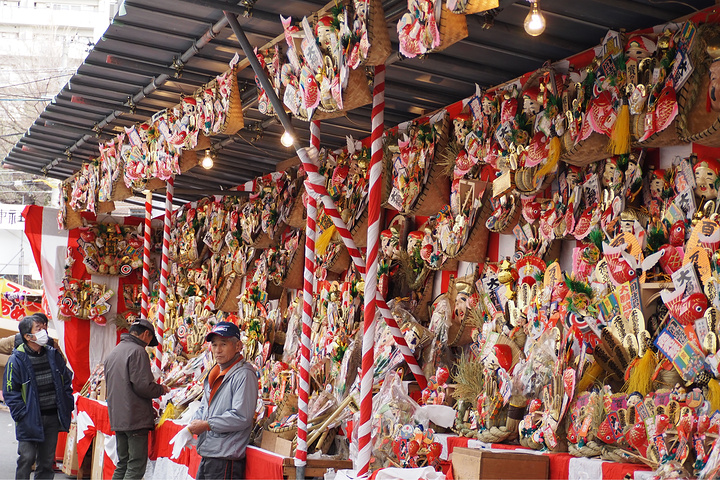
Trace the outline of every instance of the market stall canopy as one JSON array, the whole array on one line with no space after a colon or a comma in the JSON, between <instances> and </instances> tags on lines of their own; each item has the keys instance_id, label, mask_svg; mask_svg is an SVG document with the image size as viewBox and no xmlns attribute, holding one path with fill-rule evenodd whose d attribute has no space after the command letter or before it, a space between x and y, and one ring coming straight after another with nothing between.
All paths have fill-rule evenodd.
<instances>
[{"instance_id":1,"label":"market stall canopy","mask_svg":"<svg viewBox=\"0 0 720 480\"><path fill-rule=\"evenodd\" d=\"M81 168L82 163L99 155L98 143L109 140L129 126L143 122L159 111L176 106L184 95L189 95L228 69L228 64L238 53L241 67L247 64L232 29L227 25L223 9L236 14L251 43L259 48L283 33L279 14L299 20L329 6L318 0L258 1L226 2L219 0L126 0L116 17L68 83L44 110L3 161L3 166L65 180ZM497 85L540 67L546 62L563 59L597 45L609 28L632 30L655 26L713 5L713 0L698 0L690 3L643 0L541 0L541 7L547 19L547 28L541 36L531 37L522 28L530 7L526 1L500 0L498 8L467 17L469 36L441 52L428 54L423 58L406 59L393 52L387 63L385 126L392 126L465 98L475 92L475 83L482 87ZM252 68L238 71L245 125L236 135L212 137L216 155L213 169L205 170L198 166L176 178L176 201L189 201L245 182L270 171L294 154L279 143L283 130L276 118L263 115L257 110L257 91ZM370 136L370 104L337 118L322 121L322 144L335 148L345 145L347 134L357 139ZM394 52L398 50L396 23L407 10L406 0L384 0L382 4ZM309 143L308 123L293 119L301 143Z\"/></svg>"}]
</instances>

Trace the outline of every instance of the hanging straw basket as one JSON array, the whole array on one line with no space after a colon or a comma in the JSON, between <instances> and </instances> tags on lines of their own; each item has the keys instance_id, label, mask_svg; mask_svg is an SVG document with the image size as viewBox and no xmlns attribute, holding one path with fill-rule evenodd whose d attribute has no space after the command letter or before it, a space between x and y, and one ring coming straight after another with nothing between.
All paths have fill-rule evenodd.
<instances>
[{"instance_id":1,"label":"hanging straw basket","mask_svg":"<svg viewBox=\"0 0 720 480\"><path fill-rule=\"evenodd\" d=\"M304 259L305 235L303 232L302 234L296 250L291 259L282 282L282 287L293 289L299 289L303 288L304 274Z\"/></svg>"},{"instance_id":2,"label":"hanging straw basket","mask_svg":"<svg viewBox=\"0 0 720 480\"><path fill-rule=\"evenodd\" d=\"M354 241L357 247L361 248L367 246L367 239L368 223L369 219L368 214L368 209L366 208L361 215L360 218L356 219L354 224L351 229L351 234Z\"/></svg>"},{"instance_id":3,"label":"hanging straw basket","mask_svg":"<svg viewBox=\"0 0 720 480\"><path fill-rule=\"evenodd\" d=\"M703 78L698 80L698 89L697 98L694 104L688 108L687 102L691 95L681 96L686 93L682 90L678 97L679 108L684 112L686 128L684 132L683 139L685 143L696 143L704 146L713 147L720 147L720 118L717 111L707 111L704 100L709 86L709 78L705 74ZM690 78L687 83L689 83L694 79Z\"/></svg>"},{"instance_id":4,"label":"hanging straw basket","mask_svg":"<svg viewBox=\"0 0 720 480\"><path fill-rule=\"evenodd\" d=\"M566 163L577 166L585 166L602 159L610 157L611 155L608 149L609 139L607 136L596 132L591 133L589 137L576 143L569 131L564 134L562 138L565 152L561 157Z\"/></svg>"},{"instance_id":5,"label":"hanging straw basket","mask_svg":"<svg viewBox=\"0 0 720 480\"><path fill-rule=\"evenodd\" d=\"M372 102L372 95L364 68L360 67L354 70L351 70L349 76L347 84L343 92L343 108L332 111L323 111L318 108L312 116L312 120L324 120L344 116L347 112L368 104Z\"/></svg>"},{"instance_id":6,"label":"hanging straw basket","mask_svg":"<svg viewBox=\"0 0 720 480\"><path fill-rule=\"evenodd\" d=\"M670 125L661 131L655 133L642 142L638 140L643 137L645 130L645 124L646 112L638 115L634 115L631 119L631 131L632 143L634 147L647 148L657 148L669 146L679 145L684 143L679 135L677 124L677 119L673 120Z\"/></svg>"},{"instance_id":7,"label":"hanging straw basket","mask_svg":"<svg viewBox=\"0 0 720 480\"><path fill-rule=\"evenodd\" d=\"M123 161L119 169L119 172L117 177L113 183L110 198L113 201L121 201L133 196L134 192L130 188L125 185L124 180L124 173L125 165Z\"/></svg>"},{"instance_id":8,"label":"hanging straw basket","mask_svg":"<svg viewBox=\"0 0 720 480\"><path fill-rule=\"evenodd\" d=\"M516 199L509 210L498 217L494 219L494 223L492 225L488 225L491 219L492 213L492 206L491 202L487 202L484 208L490 210L490 214L486 217L489 219L485 222L485 225L491 232L503 234L512 234L515 227L519 222L521 214L521 207ZM483 216L487 213L483 212Z\"/></svg>"},{"instance_id":9,"label":"hanging straw basket","mask_svg":"<svg viewBox=\"0 0 720 480\"><path fill-rule=\"evenodd\" d=\"M285 291L283 287L276 285L272 282L268 282L266 287L266 291L268 295L268 300L273 300L280 299Z\"/></svg>"},{"instance_id":10,"label":"hanging straw basket","mask_svg":"<svg viewBox=\"0 0 720 480\"><path fill-rule=\"evenodd\" d=\"M704 146L715 147L720 146L720 119L717 112L708 110L706 105L709 83L708 71L713 59L706 53L707 41L715 39L720 33L720 27L716 24L704 24L699 27L689 55L694 69L690 77L676 94L678 105L677 125L681 139L686 143L697 143Z\"/></svg>"},{"instance_id":11,"label":"hanging straw basket","mask_svg":"<svg viewBox=\"0 0 720 480\"><path fill-rule=\"evenodd\" d=\"M303 183L297 190L297 193L291 210L286 222L290 227L297 228L305 228L307 220L306 218L307 214L303 201L303 196L306 190Z\"/></svg>"},{"instance_id":12,"label":"hanging straw basket","mask_svg":"<svg viewBox=\"0 0 720 480\"><path fill-rule=\"evenodd\" d=\"M367 29L368 29L368 38L370 42L370 46L365 65L370 66L384 65L387 59L392 52L392 47L389 36L388 29L383 9L381 0L371 0L369 6Z\"/></svg>"},{"instance_id":13,"label":"hanging straw basket","mask_svg":"<svg viewBox=\"0 0 720 480\"><path fill-rule=\"evenodd\" d=\"M465 9L463 13L466 15L479 13L494 9L499 7L499 0L469 0Z\"/></svg>"},{"instance_id":14,"label":"hanging straw basket","mask_svg":"<svg viewBox=\"0 0 720 480\"><path fill-rule=\"evenodd\" d=\"M461 323L453 322L448 331L448 346L464 346L470 344L472 341L472 335L475 328L468 325L469 316L466 314Z\"/></svg>"},{"instance_id":15,"label":"hanging straw basket","mask_svg":"<svg viewBox=\"0 0 720 480\"><path fill-rule=\"evenodd\" d=\"M209 149L211 146L211 142L210 138L201 132L199 132L197 136L197 142L195 146L189 149L190 150L196 151Z\"/></svg>"},{"instance_id":16,"label":"hanging straw basket","mask_svg":"<svg viewBox=\"0 0 720 480\"><path fill-rule=\"evenodd\" d=\"M236 133L244 127L244 122L242 104L237 77L237 72L235 68L233 68L230 73L230 95L228 101L228 110L226 113L226 118L218 133L221 133L227 135L232 135Z\"/></svg>"},{"instance_id":17,"label":"hanging straw basket","mask_svg":"<svg viewBox=\"0 0 720 480\"><path fill-rule=\"evenodd\" d=\"M489 240L489 232L486 223L492 211L485 206L490 203L489 198L489 188L483 193L482 203L480 210L476 215L475 221L465 243L453 258L459 261L478 263L484 262L486 257Z\"/></svg>"},{"instance_id":18,"label":"hanging straw basket","mask_svg":"<svg viewBox=\"0 0 720 480\"><path fill-rule=\"evenodd\" d=\"M340 252L336 255L334 259L327 268L328 271L339 274L345 272L350 266L352 260L348 251L346 247L343 244L340 248Z\"/></svg>"},{"instance_id":19,"label":"hanging straw basket","mask_svg":"<svg viewBox=\"0 0 720 480\"><path fill-rule=\"evenodd\" d=\"M66 207L65 222L64 220L66 230L71 230L83 226L83 219L81 214L73 209L68 205Z\"/></svg>"},{"instance_id":20,"label":"hanging straw basket","mask_svg":"<svg viewBox=\"0 0 720 480\"><path fill-rule=\"evenodd\" d=\"M432 302L433 298L433 289L434 283L431 275L430 278L426 278L422 287L422 294L416 306L411 313L419 320L426 321L430 318L429 306Z\"/></svg>"},{"instance_id":21,"label":"hanging straw basket","mask_svg":"<svg viewBox=\"0 0 720 480\"><path fill-rule=\"evenodd\" d=\"M236 313L238 310L238 296L241 292L242 285L244 276L240 276L234 273L231 273L225 277L220 285L218 292L216 305L219 310L230 313Z\"/></svg>"},{"instance_id":22,"label":"hanging straw basket","mask_svg":"<svg viewBox=\"0 0 720 480\"><path fill-rule=\"evenodd\" d=\"M179 163L180 171L184 173L185 172L191 169L199 164L199 158L196 152L191 150L183 150L181 155L179 159Z\"/></svg>"},{"instance_id":23,"label":"hanging straw basket","mask_svg":"<svg viewBox=\"0 0 720 480\"><path fill-rule=\"evenodd\" d=\"M449 203L450 197L450 181L440 161L443 157L443 152L447 146L448 140L450 122L449 115L445 114L438 129L438 135L434 147L434 153L426 180L412 208L410 213L423 216L436 214L445 205Z\"/></svg>"},{"instance_id":24,"label":"hanging straw basket","mask_svg":"<svg viewBox=\"0 0 720 480\"><path fill-rule=\"evenodd\" d=\"M98 208L97 213L100 214L104 214L113 212L115 208L115 204L113 200L108 202L98 202Z\"/></svg>"},{"instance_id":25,"label":"hanging straw basket","mask_svg":"<svg viewBox=\"0 0 720 480\"><path fill-rule=\"evenodd\" d=\"M440 45L432 51L437 52L443 51L458 42L468 37L469 33L465 14L453 14L443 3L439 24L440 39L441 39Z\"/></svg>"}]
</instances>

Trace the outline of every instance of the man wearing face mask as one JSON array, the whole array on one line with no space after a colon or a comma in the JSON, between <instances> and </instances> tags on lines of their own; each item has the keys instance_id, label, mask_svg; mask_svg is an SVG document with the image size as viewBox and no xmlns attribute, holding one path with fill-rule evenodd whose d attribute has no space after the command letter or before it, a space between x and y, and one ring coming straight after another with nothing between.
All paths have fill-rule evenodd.
<instances>
[{"instance_id":1,"label":"man wearing face mask","mask_svg":"<svg viewBox=\"0 0 720 480\"><path fill-rule=\"evenodd\" d=\"M17 334L6 337L0 339L0 354L10 355L15 347L16 348L24 342L21 334L17 332ZM44 313L35 313L30 315L40 322L44 329L47 330L49 319ZM56 349L62 354L62 351L51 336L46 344Z\"/></svg>"},{"instance_id":2,"label":"man wearing face mask","mask_svg":"<svg viewBox=\"0 0 720 480\"><path fill-rule=\"evenodd\" d=\"M161 396L170 390L167 386L156 383L151 370L150 360L145 348L157 346L158 342L153 326L148 320L142 319L132 324L128 333L122 334L120 342L105 360L105 373L107 388L107 398L110 426L116 433L116 441L118 462L112 478L116 480L127 479L139 479L144 476L148 459L148 433L154 426L155 413L152 404L152 399Z\"/></svg>"},{"instance_id":3,"label":"man wearing face mask","mask_svg":"<svg viewBox=\"0 0 720 480\"><path fill-rule=\"evenodd\" d=\"M69 429L73 407L72 384L72 373L67 367L63 356L55 349L48 345L48 336L45 323L34 316L27 316L20 321L18 326L23 342L12 352L4 372L3 393L5 401L16 424L16 438L18 442L18 457L15 479L29 479L33 463L36 465L35 479L54 479L53 467L58 433Z\"/></svg>"}]
</instances>

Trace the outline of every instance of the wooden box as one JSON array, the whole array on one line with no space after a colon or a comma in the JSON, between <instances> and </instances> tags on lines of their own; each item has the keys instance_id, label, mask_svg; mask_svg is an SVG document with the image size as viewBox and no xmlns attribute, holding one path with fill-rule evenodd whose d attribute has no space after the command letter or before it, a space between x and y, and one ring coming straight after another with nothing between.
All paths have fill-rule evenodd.
<instances>
[{"instance_id":1,"label":"wooden box","mask_svg":"<svg viewBox=\"0 0 720 480\"><path fill-rule=\"evenodd\" d=\"M76 425L77 424L73 423L70 426L66 441L63 459L62 472L69 476L73 476L77 475L78 467L78 461Z\"/></svg>"},{"instance_id":2,"label":"wooden box","mask_svg":"<svg viewBox=\"0 0 720 480\"><path fill-rule=\"evenodd\" d=\"M292 445L292 441L282 438L275 433L267 430L264 430L262 437L261 448L278 454L283 456L290 457L293 451Z\"/></svg>"},{"instance_id":3,"label":"wooden box","mask_svg":"<svg viewBox=\"0 0 720 480\"><path fill-rule=\"evenodd\" d=\"M101 432L97 430L92 451L91 473L90 476L91 480L103 480L103 472L105 456L105 435Z\"/></svg>"},{"instance_id":4,"label":"wooden box","mask_svg":"<svg viewBox=\"0 0 720 480\"><path fill-rule=\"evenodd\" d=\"M484 450L457 447L452 451L451 459L455 480L549 480L549 457L545 455L529 454L509 452L498 453Z\"/></svg>"}]
</instances>

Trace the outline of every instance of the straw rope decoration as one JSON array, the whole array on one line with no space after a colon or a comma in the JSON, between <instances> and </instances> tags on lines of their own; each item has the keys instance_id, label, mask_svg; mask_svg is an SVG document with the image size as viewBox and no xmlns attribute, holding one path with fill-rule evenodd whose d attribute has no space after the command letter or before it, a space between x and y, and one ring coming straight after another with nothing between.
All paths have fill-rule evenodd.
<instances>
[{"instance_id":1,"label":"straw rope decoration","mask_svg":"<svg viewBox=\"0 0 720 480\"><path fill-rule=\"evenodd\" d=\"M372 426L372 393L374 370L374 343L376 327L375 317L376 309L377 279L381 201L384 113L385 65L377 65L375 69L371 122L372 126L371 137L371 159L369 167L369 191L367 245L367 268L365 278L364 301L364 326L362 346L362 373L360 389L361 404L360 409L360 423L358 428L359 450L358 459L359 475L366 475L369 471L372 452L371 436Z\"/></svg>"},{"instance_id":2,"label":"straw rope decoration","mask_svg":"<svg viewBox=\"0 0 720 480\"><path fill-rule=\"evenodd\" d=\"M174 177L170 177L166 183L166 193L164 221L161 267L158 309L158 320L156 326L157 334L159 338L159 342L156 348L156 364L160 369L163 350L164 322L165 322L167 290L169 271L169 250L172 210L173 210L172 203L174 191Z\"/></svg>"},{"instance_id":3,"label":"straw rope decoration","mask_svg":"<svg viewBox=\"0 0 720 480\"><path fill-rule=\"evenodd\" d=\"M303 301L300 372L298 407L298 421L297 444L294 462L296 466L305 466L307 457L307 424L309 389L309 373L310 341L313 313L313 305L312 301L314 292L315 260L315 247L317 204L315 197L308 196L307 207L306 235L305 246L305 261L303 291ZM320 121L312 121L310 125L310 145L318 151L320 146Z\"/></svg>"},{"instance_id":4,"label":"straw rope decoration","mask_svg":"<svg viewBox=\"0 0 720 480\"><path fill-rule=\"evenodd\" d=\"M150 265L150 248L151 230L152 200L152 192L147 190L145 200L145 212L144 235L143 261L142 282L141 311L141 319L147 319L149 300L149 287Z\"/></svg>"}]
</instances>

